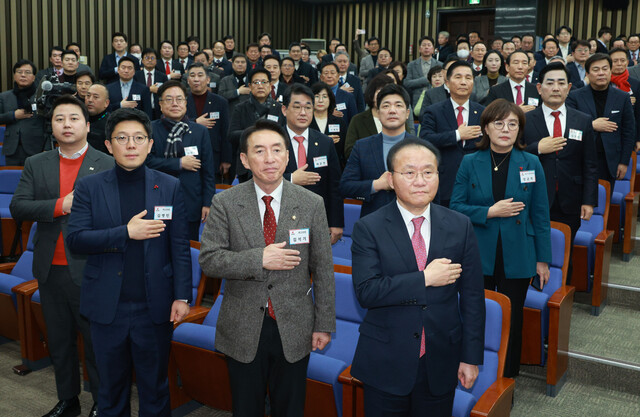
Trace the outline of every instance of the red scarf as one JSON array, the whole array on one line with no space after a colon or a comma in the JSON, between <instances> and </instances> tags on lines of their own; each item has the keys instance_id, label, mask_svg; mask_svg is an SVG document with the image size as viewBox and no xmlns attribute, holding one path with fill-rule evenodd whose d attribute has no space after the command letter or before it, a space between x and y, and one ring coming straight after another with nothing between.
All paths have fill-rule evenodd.
<instances>
[{"instance_id":1,"label":"red scarf","mask_svg":"<svg viewBox=\"0 0 640 417\"><path fill-rule=\"evenodd\" d=\"M628 80L629 74L628 69L624 69L626 70L622 73L618 75L613 75L612 73L611 82L615 85L621 90L626 92L630 92L631 88L629 83Z\"/></svg>"}]
</instances>

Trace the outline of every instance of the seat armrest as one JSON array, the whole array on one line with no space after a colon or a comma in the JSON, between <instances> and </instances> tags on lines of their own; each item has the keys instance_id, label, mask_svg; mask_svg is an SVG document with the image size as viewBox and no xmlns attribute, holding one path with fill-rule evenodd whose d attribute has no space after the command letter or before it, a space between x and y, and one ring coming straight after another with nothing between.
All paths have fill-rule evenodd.
<instances>
[{"instance_id":1,"label":"seat armrest","mask_svg":"<svg viewBox=\"0 0 640 417\"><path fill-rule=\"evenodd\" d=\"M19 284L12 288L12 292L19 296L25 296L29 298L38 290L38 283L36 279L32 279L34 280L27 281L23 283Z\"/></svg>"},{"instance_id":2,"label":"seat armrest","mask_svg":"<svg viewBox=\"0 0 640 417\"><path fill-rule=\"evenodd\" d=\"M174 323L174 329L180 325L180 324L189 322L190 323L202 324L202 323L209 312L210 308L205 307L201 306L192 306L189 313L183 320L179 321L181 322Z\"/></svg>"},{"instance_id":3,"label":"seat armrest","mask_svg":"<svg viewBox=\"0 0 640 417\"><path fill-rule=\"evenodd\" d=\"M16 264L16 262L10 262L6 263L0 263L0 273L10 274Z\"/></svg>"},{"instance_id":4,"label":"seat armrest","mask_svg":"<svg viewBox=\"0 0 640 417\"><path fill-rule=\"evenodd\" d=\"M361 386L359 387L363 386L362 382L360 381L356 378L352 376L350 372L351 368L351 364L339 375L338 380L339 382L346 385Z\"/></svg>"},{"instance_id":5,"label":"seat armrest","mask_svg":"<svg viewBox=\"0 0 640 417\"><path fill-rule=\"evenodd\" d=\"M556 308L558 309L570 299L572 300L575 292L575 287L566 285L559 288L551 297L548 301L549 308Z\"/></svg>"},{"instance_id":6,"label":"seat armrest","mask_svg":"<svg viewBox=\"0 0 640 417\"><path fill-rule=\"evenodd\" d=\"M610 230L606 230L606 231L603 230L598 234L594 240L595 244L604 246L607 242L607 240L611 240L613 239L614 231Z\"/></svg>"},{"instance_id":7,"label":"seat armrest","mask_svg":"<svg viewBox=\"0 0 640 417\"><path fill-rule=\"evenodd\" d=\"M484 393L477 402L470 414L471 417L489 417L508 416L511 410L513 394L515 386L515 380L510 378L501 377L496 380Z\"/></svg>"}]
</instances>

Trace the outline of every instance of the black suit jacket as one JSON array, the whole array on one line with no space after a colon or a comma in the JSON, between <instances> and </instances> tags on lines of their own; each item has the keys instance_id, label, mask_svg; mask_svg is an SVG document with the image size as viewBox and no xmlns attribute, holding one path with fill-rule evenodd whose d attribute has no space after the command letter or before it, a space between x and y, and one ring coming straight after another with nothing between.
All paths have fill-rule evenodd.
<instances>
[{"instance_id":1,"label":"black suit jacket","mask_svg":"<svg viewBox=\"0 0 640 417\"><path fill-rule=\"evenodd\" d=\"M321 176L321 180L313 185L303 187L321 196L323 199L329 227L344 228L344 203L339 191L339 184L342 171L336 150L333 144L333 140L329 137L313 129L308 129L308 147L306 155L308 167L305 171L316 172ZM296 154L292 145L293 138L289 138L288 144L289 160L284 176L286 180L291 180L291 174L298 169L296 161ZM322 167L316 167L316 164L320 163L323 158L329 165Z\"/></svg>"},{"instance_id":2,"label":"black suit jacket","mask_svg":"<svg viewBox=\"0 0 640 417\"><path fill-rule=\"evenodd\" d=\"M318 81L318 73L310 64L300 60L298 69L294 72L299 76L304 76L309 78L309 81L304 83L310 87Z\"/></svg>"},{"instance_id":3,"label":"black suit jacket","mask_svg":"<svg viewBox=\"0 0 640 417\"><path fill-rule=\"evenodd\" d=\"M604 45L598 40L596 40L597 48L596 53L603 53L608 55L608 47Z\"/></svg>"},{"instance_id":4,"label":"black suit jacket","mask_svg":"<svg viewBox=\"0 0 640 417\"><path fill-rule=\"evenodd\" d=\"M317 123L315 117L309 127L322 133L328 136L333 135L338 135L340 139L339 143L334 143L342 168L344 168L346 161L344 150L348 126L345 120L336 116L329 114L327 118L327 122L324 131L320 131Z\"/></svg>"},{"instance_id":5,"label":"black suit jacket","mask_svg":"<svg viewBox=\"0 0 640 417\"><path fill-rule=\"evenodd\" d=\"M215 60L212 64L212 66L216 68L217 71L221 78L225 76L230 75L233 73L232 65L231 61L227 60L224 56L221 61L222 62L216 63Z\"/></svg>"},{"instance_id":6,"label":"black suit jacket","mask_svg":"<svg viewBox=\"0 0 640 417\"><path fill-rule=\"evenodd\" d=\"M438 61L445 63L447 59L450 54L454 53L453 46L449 44L447 44L439 50L438 57Z\"/></svg>"},{"instance_id":7,"label":"black suit jacket","mask_svg":"<svg viewBox=\"0 0 640 417\"><path fill-rule=\"evenodd\" d=\"M510 81L509 80L491 87L486 97L482 100L481 104L486 106L496 99L502 98L514 104L514 99L511 88ZM525 88L523 100L523 104L529 104L529 99L533 98L539 101L540 97L535 86L531 83L525 81Z\"/></svg>"},{"instance_id":8,"label":"black suit jacket","mask_svg":"<svg viewBox=\"0 0 640 417\"><path fill-rule=\"evenodd\" d=\"M152 119L156 119L160 118L161 114L159 103L159 98L157 94L151 93L151 98L153 102ZM154 71L153 80L154 84L157 83L164 83L168 81L168 78L165 71L161 71L156 68ZM145 77L145 73L144 68L136 72L133 79L137 82L146 86L147 81Z\"/></svg>"},{"instance_id":9,"label":"black suit jacket","mask_svg":"<svg viewBox=\"0 0 640 417\"><path fill-rule=\"evenodd\" d=\"M180 62L176 59L172 59L170 64L172 71L178 71L182 74L186 73L185 72L185 69ZM166 70L164 61L161 57L157 62L156 67L156 69L166 74Z\"/></svg>"},{"instance_id":10,"label":"black suit jacket","mask_svg":"<svg viewBox=\"0 0 640 417\"><path fill-rule=\"evenodd\" d=\"M133 95L140 95L140 100L134 100L138 102L137 109L145 112L151 119L153 116L151 105L151 94L149 89L145 84L141 84L133 80L130 88L127 100L133 101ZM119 103L123 100L120 83L120 79L106 86L109 93L110 104L107 111L112 112L121 107Z\"/></svg>"},{"instance_id":11,"label":"black suit jacket","mask_svg":"<svg viewBox=\"0 0 640 417\"><path fill-rule=\"evenodd\" d=\"M566 67L569 72L569 81L572 85L572 90L581 88L585 86L584 80L580 76L578 69L575 62L571 62L566 65Z\"/></svg>"},{"instance_id":12,"label":"black suit jacket","mask_svg":"<svg viewBox=\"0 0 640 417\"><path fill-rule=\"evenodd\" d=\"M594 132L592 128L592 119L586 114L571 108L567 107L566 124L563 135L567 140L567 144L561 151L545 154L538 154L538 146L541 139L553 135L548 131L542 107L526 113L526 122L523 139L527 146L526 150L539 157L545 174L549 203L549 207L553 206L556 196L559 201L560 207L565 214L580 214L582 205L597 206L598 175ZM571 130L582 132L582 140L569 139ZM556 193L556 183L559 188Z\"/></svg>"},{"instance_id":13,"label":"black suit jacket","mask_svg":"<svg viewBox=\"0 0 640 417\"><path fill-rule=\"evenodd\" d=\"M230 117L227 101L223 97L213 93L208 92L203 111L204 114L209 114L208 118L217 118L216 124L212 128L207 129L211 140L211 145L213 152L213 162L214 172L218 173L221 162L232 163L232 151L231 144L227 137L229 129ZM196 113L195 103L192 93L187 94L187 117L195 123L197 118L202 115Z\"/></svg>"},{"instance_id":14,"label":"black suit jacket","mask_svg":"<svg viewBox=\"0 0 640 417\"><path fill-rule=\"evenodd\" d=\"M105 56L102 61L100 66L99 73L99 78L103 80L105 84L108 84L118 80L118 74L114 71L117 66L116 62L115 53L112 53ZM135 69L137 70L140 68L139 61L137 58L127 52L125 56L132 58L136 62Z\"/></svg>"}]
</instances>

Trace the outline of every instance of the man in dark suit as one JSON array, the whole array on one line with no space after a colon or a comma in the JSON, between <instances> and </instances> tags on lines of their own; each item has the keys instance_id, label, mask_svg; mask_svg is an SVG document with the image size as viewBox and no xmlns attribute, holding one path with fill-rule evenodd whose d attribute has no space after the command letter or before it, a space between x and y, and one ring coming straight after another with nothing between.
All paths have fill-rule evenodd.
<instances>
[{"instance_id":1,"label":"man in dark suit","mask_svg":"<svg viewBox=\"0 0 640 417\"><path fill-rule=\"evenodd\" d=\"M142 59L143 69L136 72L133 79L136 82L147 86L151 94L152 119L156 119L160 117L160 110L157 93L160 86L168 80L167 76L164 71L157 69L157 55L156 51L150 48L146 48L142 53Z\"/></svg>"},{"instance_id":2,"label":"man in dark suit","mask_svg":"<svg viewBox=\"0 0 640 417\"><path fill-rule=\"evenodd\" d=\"M99 78L103 80L105 84L109 84L118 80L119 63L122 58L126 56L131 58L135 64L134 71L140 68L138 60L127 52L127 45L128 39L126 34L119 32L115 32L112 36L112 46L114 50L114 53L106 55L102 60L99 71Z\"/></svg>"},{"instance_id":3,"label":"man in dark suit","mask_svg":"<svg viewBox=\"0 0 640 417\"><path fill-rule=\"evenodd\" d=\"M610 27L606 26L601 28L598 32L598 37L596 41L597 45L596 53L601 53L608 54L608 45L612 38L612 31Z\"/></svg>"},{"instance_id":4,"label":"man in dark suit","mask_svg":"<svg viewBox=\"0 0 640 417\"><path fill-rule=\"evenodd\" d=\"M222 78L226 76L231 75L233 71L231 61L227 59L225 55L224 42L220 40L214 42L212 49L213 56L211 65L215 67L218 74Z\"/></svg>"},{"instance_id":5,"label":"man in dark suit","mask_svg":"<svg viewBox=\"0 0 640 417\"><path fill-rule=\"evenodd\" d=\"M356 75L349 73L348 69L351 62L348 53L340 51L336 53L334 61L338 68L339 74L338 73L339 78L338 83L339 88L352 94L356 102L356 106L359 113L365 111L364 95L360 79Z\"/></svg>"},{"instance_id":6,"label":"man in dark suit","mask_svg":"<svg viewBox=\"0 0 640 417\"><path fill-rule=\"evenodd\" d=\"M221 79L218 91L218 93L228 100L230 113L233 113L234 107L239 104L249 99L249 95L251 91L248 78L247 65L247 58L241 54L237 54L232 59L232 63L233 73Z\"/></svg>"},{"instance_id":7,"label":"man in dark suit","mask_svg":"<svg viewBox=\"0 0 640 417\"><path fill-rule=\"evenodd\" d=\"M181 64L179 60L173 58L174 50L173 43L168 40L163 40L160 45L160 51L161 59L156 62L156 69L164 73L169 79L180 80L185 71L185 67Z\"/></svg>"},{"instance_id":8,"label":"man in dark suit","mask_svg":"<svg viewBox=\"0 0 640 417\"><path fill-rule=\"evenodd\" d=\"M298 76L302 78L308 86L312 86L314 84L318 81L318 74L317 70L312 67L311 64L302 61L302 51L300 43L294 42L289 45L289 56L294 60L295 72Z\"/></svg>"},{"instance_id":9,"label":"man in dark suit","mask_svg":"<svg viewBox=\"0 0 640 417\"><path fill-rule=\"evenodd\" d=\"M542 51L543 56L538 59L534 68L534 71L538 73L547 65L552 58L560 54L559 43L555 38L549 38L544 41L542 45L543 46Z\"/></svg>"},{"instance_id":10,"label":"man in dark suit","mask_svg":"<svg viewBox=\"0 0 640 417\"><path fill-rule=\"evenodd\" d=\"M637 65L640 59L640 34L630 34L627 40L627 46L629 50L629 68Z\"/></svg>"},{"instance_id":11,"label":"man in dark suit","mask_svg":"<svg viewBox=\"0 0 640 417\"><path fill-rule=\"evenodd\" d=\"M224 176L228 173L232 159L232 147L227 137L230 119L226 100L222 97L207 90L210 81L202 63L195 63L188 69L188 83L191 91L187 96L187 118L207 128L209 134L213 156L213 168L216 178L216 183L221 183Z\"/></svg>"},{"instance_id":12,"label":"man in dark suit","mask_svg":"<svg viewBox=\"0 0 640 417\"><path fill-rule=\"evenodd\" d=\"M520 106L525 113L534 109L539 103L539 95L534 85L526 81L526 77L529 61L527 53L521 51L517 51L506 57L506 68L509 76L509 80L491 87L487 96L483 99L481 104L486 106L496 99L501 98L505 99Z\"/></svg>"},{"instance_id":13,"label":"man in dark suit","mask_svg":"<svg viewBox=\"0 0 640 417\"><path fill-rule=\"evenodd\" d=\"M65 50L60 46L52 46L49 51L49 61L51 64L51 66L41 70L36 74L35 79L36 85L40 85L43 78L50 79L54 74L60 76L61 76L63 72L62 63L62 54Z\"/></svg>"},{"instance_id":14,"label":"man in dark suit","mask_svg":"<svg viewBox=\"0 0 640 417\"><path fill-rule=\"evenodd\" d=\"M226 355L232 396L233 415L240 417L264 415L265 398L268 385L272 416L303 417L307 368L311 350L323 349L331 339L331 332L335 331L335 285L327 221L321 197L285 180L283 176L289 157L285 132L275 122L260 120L243 134L241 145L242 162L254 174L253 179L216 195L212 202L211 221L206 222L201 241L200 264L206 276L226 278L225 293L216 327L215 348Z\"/></svg>"},{"instance_id":15,"label":"man in dark suit","mask_svg":"<svg viewBox=\"0 0 640 417\"><path fill-rule=\"evenodd\" d=\"M44 133L44 119L34 109L37 86L35 80L36 67L31 61L22 59L14 64L13 71L14 89L0 94L0 124L6 125L2 152L5 156L6 164L12 166L20 166L24 165L26 158L32 155L42 152L47 144Z\"/></svg>"},{"instance_id":16,"label":"man in dark suit","mask_svg":"<svg viewBox=\"0 0 640 417\"><path fill-rule=\"evenodd\" d=\"M407 138L418 138L405 132L405 122L410 116L410 98L405 89L395 84L391 84L382 88L377 96L378 114L382 127L382 133L365 138L356 141L348 160L341 178L339 188L343 197L363 200L361 212L361 218L394 200L395 195L386 178L387 167L386 158L390 148L396 143Z\"/></svg>"},{"instance_id":17,"label":"man in dark suit","mask_svg":"<svg viewBox=\"0 0 640 417\"><path fill-rule=\"evenodd\" d=\"M344 118L348 125L350 121L358 112L356 102L353 94L339 88L339 70L337 65L333 62L324 65L321 71L320 80L326 83L332 90L336 99L336 108L334 111L334 115Z\"/></svg>"},{"instance_id":18,"label":"man in dark suit","mask_svg":"<svg viewBox=\"0 0 640 417\"><path fill-rule=\"evenodd\" d=\"M59 145L57 149L35 155L27 159L25 168L10 205L11 214L17 220L38 221L34 244L33 274L38 281L42 310L47 329L47 344L53 365L59 402L45 417L76 416L80 414L79 396L81 389L79 368L79 357L76 342L78 330L82 335L84 342L84 352L94 405L89 416L97 416L99 381L89 323L80 313L81 286L86 257L73 253L64 241L70 231L68 227L69 213L76 210L75 191L78 179L113 168L113 159L87 145L87 134L89 130L88 112L84 104L74 97L66 95L59 98L54 104L52 111L52 131Z\"/></svg>"},{"instance_id":19,"label":"man in dark suit","mask_svg":"<svg viewBox=\"0 0 640 417\"><path fill-rule=\"evenodd\" d=\"M106 86L109 93L110 104L109 109L110 112L122 107L129 108L136 108L146 113L151 119L153 115L151 105L151 94L149 88L144 84L139 83L133 80L136 69L136 65L134 58L126 57L122 57L118 65L118 80Z\"/></svg>"},{"instance_id":20,"label":"man in dark suit","mask_svg":"<svg viewBox=\"0 0 640 417\"><path fill-rule=\"evenodd\" d=\"M453 46L449 42L450 36L449 32L445 31L440 31L438 35L437 42L438 43L437 48L436 54L438 60L444 64L451 53L452 54L454 51Z\"/></svg>"},{"instance_id":21,"label":"man in dark suit","mask_svg":"<svg viewBox=\"0 0 640 417\"><path fill-rule=\"evenodd\" d=\"M335 58L336 49L338 45L342 44L342 42L340 38L333 37L330 41L328 47L328 52L330 52L322 57L322 62L320 63L320 67L323 67L325 64L333 62Z\"/></svg>"},{"instance_id":22,"label":"man in dark suit","mask_svg":"<svg viewBox=\"0 0 640 417\"><path fill-rule=\"evenodd\" d=\"M235 41L233 36L231 35L226 35L221 39L224 43L225 47L225 55L227 59L231 61L233 57L241 53L235 51Z\"/></svg>"},{"instance_id":23,"label":"man in dark suit","mask_svg":"<svg viewBox=\"0 0 640 417\"><path fill-rule=\"evenodd\" d=\"M611 75L611 82L612 86L630 95L631 102L633 106L635 122L636 127L640 126L640 104L636 104L639 96L640 96L640 80L637 80L629 76L628 66L629 62L628 51L623 48L614 48L610 50L609 55L612 60ZM640 131L636 130L636 142L640 142Z\"/></svg>"},{"instance_id":24,"label":"man in dark suit","mask_svg":"<svg viewBox=\"0 0 640 417\"><path fill-rule=\"evenodd\" d=\"M263 61L263 68L267 70L271 75L270 82L271 80L270 94L271 98L281 103L289 87L285 82L281 82L281 62L276 56L270 55L265 57Z\"/></svg>"},{"instance_id":25,"label":"man in dark suit","mask_svg":"<svg viewBox=\"0 0 640 417\"><path fill-rule=\"evenodd\" d=\"M587 115L565 105L565 101L571 87L568 78L568 72L562 63L551 63L540 72L540 82L537 86L542 102L541 106L526 114L526 122L523 139L527 146L526 151L538 156L542 165L545 175L551 220L567 224L571 230L571 243L581 224L581 219L589 220L597 203L598 176L596 148L593 129L591 125L592 119Z\"/></svg>"},{"instance_id":26,"label":"man in dark suit","mask_svg":"<svg viewBox=\"0 0 640 417\"><path fill-rule=\"evenodd\" d=\"M477 142L482 134L480 127L480 119L484 106L470 100L474 79L471 65L463 61L457 61L452 64L447 71L446 82L451 96L449 100L443 101L428 107L422 118L420 137L432 143L440 152L441 156L439 166L439 187L436 199L440 205L448 207L458 168L465 154L475 152ZM484 44L478 42L474 47Z\"/></svg>"},{"instance_id":27,"label":"man in dark suit","mask_svg":"<svg viewBox=\"0 0 640 417\"><path fill-rule=\"evenodd\" d=\"M566 67L569 73L569 80L572 89L578 89L583 87L586 85L585 80L586 76L585 63L589 56L590 46L589 42L583 40L579 40L573 43L573 50L572 54L573 58L573 62L567 63Z\"/></svg>"},{"instance_id":28,"label":"man in dark suit","mask_svg":"<svg viewBox=\"0 0 640 417\"><path fill-rule=\"evenodd\" d=\"M595 132L596 149L598 157L598 177L611 183L612 192L615 180L623 178L626 174L627 167L636 141L636 127L633 109L630 99L629 94L615 88L610 88L612 60L608 55L596 53L587 60L585 66L589 82L588 86L570 93L566 101L566 105L589 115L592 120L592 125Z\"/></svg>"},{"instance_id":29,"label":"man in dark suit","mask_svg":"<svg viewBox=\"0 0 640 417\"><path fill-rule=\"evenodd\" d=\"M183 41L178 43L177 48L178 61L184 70L183 75L189 67L194 61L194 57L189 54L190 49L188 43Z\"/></svg>"},{"instance_id":30,"label":"man in dark suit","mask_svg":"<svg viewBox=\"0 0 640 417\"><path fill-rule=\"evenodd\" d=\"M452 413L454 395L458 380L467 390L473 386L478 375L478 365L483 364L485 310L481 258L471 221L465 216L432 203L438 187L438 151L428 143L417 139L400 141L392 147L387 158L388 171L384 178L395 192L397 199L357 222L353 231L353 282L358 302L368 310L360 327L360 334L351 370L352 375L364 383L364 408L366 417L405 416L449 417Z\"/></svg>"},{"instance_id":31,"label":"man in dark suit","mask_svg":"<svg viewBox=\"0 0 640 417\"><path fill-rule=\"evenodd\" d=\"M147 166L177 177L180 181L182 193L185 197L185 211L189 228L188 235L190 240L198 240L200 224L205 222L208 215L212 197L215 192L215 173L212 148L209 133L205 127L189 120L186 116L187 109L186 89L181 82L171 80L161 86L158 93L160 97L160 105L163 117L152 122L152 129L154 141L151 151L147 158Z\"/></svg>"},{"instance_id":32,"label":"man in dark suit","mask_svg":"<svg viewBox=\"0 0 640 417\"><path fill-rule=\"evenodd\" d=\"M71 252L88 255L84 274L80 311L90 322L101 383L99 394L100 416L117 416L130 415L130 395L132 371L136 370L140 415L170 416L170 407L167 377L170 345L174 322L178 322L188 314L191 295L191 262L183 200L178 179L144 167L146 155L150 152L152 144L150 122L146 114L137 109L117 109L109 118L106 129L108 139L106 144L116 161L116 168L79 180L76 185L75 199L66 240Z\"/></svg>"},{"instance_id":33,"label":"man in dark suit","mask_svg":"<svg viewBox=\"0 0 640 417\"><path fill-rule=\"evenodd\" d=\"M336 243L342 236L344 225L344 204L338 188L341 174L341 167L335 147L331 138L309 127L313 119L314 95L310 88L300 84L294 84L285 96L283 101L282 112L286 118L286 128L288 139L287 147L290 155L289 162L285 171L284 178L294 183L300 185L317 194L323 198L326 214L331 236L331 244Z\"/></svg>"}]
</instances>

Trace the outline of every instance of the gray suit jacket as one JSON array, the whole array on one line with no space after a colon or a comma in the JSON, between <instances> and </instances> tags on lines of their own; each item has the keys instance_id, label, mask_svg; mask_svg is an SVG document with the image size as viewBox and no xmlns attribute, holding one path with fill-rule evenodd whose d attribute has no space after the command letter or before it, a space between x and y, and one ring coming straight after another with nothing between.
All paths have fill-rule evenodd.
<instances>
[{"instance_id":1,"label":"gray suit jacket","mask_svg":"<svg viewBox=\"0 0 640 417\"><path fill-rule=\"evenodd\" d=\"M421 57L418 57L417 59L410 62L407 66L407 76L402 85L408 90L412 98L412 104L415 106L423 90L430 87L430 83L422 70ZM436 66L442 66L442 62L439 61L432 57L430 61L432 68Z\"/></svg>"},{"instance_id":2,"label":"gray suit jacket","mask_svg":"<svg viewBox=\"0 0 640 417\"><path fill-rule=\"evenodd\" d=\"M265 245L254 182L250 180L214 196L209 217L204 229L201 240L200 264L206 276L226 278L224 296L216 327L215 348L240 362L248 363L255 359L268 297L272 301L286 360L290 362L298 361L310 353L313 332L335 332L335 286L330 238L322 197L284 180L282 200L277 226L275 243L287 241L285 248L300 250L301 264L291 271L271 271L263 268L262 264ZM289 230L310 228L310 244L289 245ZM310 286L310 274L313 274L313 295Z\"/></svg>"},{"instance_id":3,"label":"gray suit jacket","mask_svg":"<svg viewBox=\"0 0 640 417\"><path fill-rule=\"evenodd\" d=\"M640 80L640 65L635 65L631 67L628 67L629 76L638 80Z\"/></svg>"},{"instance_id":4,"label":"gray suit jacket","mask_svg":"<svg viewBox=\"0 0 640 417\"><path fill-rule=\"evenodd\" d=\"M488 78L486 75L482 75L475 78L474 81L473 91L472 94L475 94L475 98L477 102L485 98L489 91L490 87ZM505 81L507 81L507 77L499 74L498 79L496 84L499 84Z\"/></svg>"},{"instance_id":5,"label":"gray suit jacket","mask_svg":"<svg viewBox=\"0 0 640 417\"><path fill-rule=\"evenodd\" d=\"M361 61L359 73L359 76L363 81L367 79L370 70L374 68L375 67L372 56L370 55L366 55Z\"/></svg>"},{"instance_id":6,"label":"gray suit jacket","mask_svg":"<svg viewBox=\"0 0 640 417\"><path fill-rule=\"evenodd\" d=\"M86 257L82 255L77 255L69 251L66 244L68 215L54 217L54 212L57 201L60 197L59 170L59 154L56 149L27 158L21 178L10 204L10 210L13 218L20 220L36 221L38 224L34 240L33 276L42 282L46 281L53 258L57 240L61 231L65 241L65 249L72 279L75 284L80 285L82 280ZM113 158L89 146L76 179L113 168L114 164Z\"/></svg>"},{"instance_id":7,"label":"gray suit jacket","mask_svg":"<svg viewBox=\"0 0 640 417\"><path fill-rule=\"evenodd\" d=\"M22 139L22 145L27 154L32 155L42 152L45 147L44 122L44 118L40 116L36 113L30 118L19 120L15 120L14 113L18 108L17 98L12 89L0 94L0 124L5 124L6 128L3 146L3 154L8 155L13 155ZM34 96L30 99L33 103Z\"/></svg>"}]
</instances>

